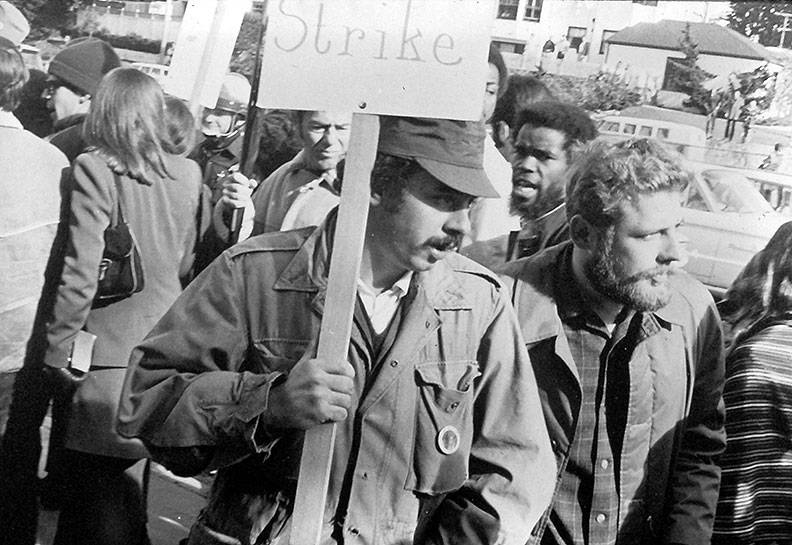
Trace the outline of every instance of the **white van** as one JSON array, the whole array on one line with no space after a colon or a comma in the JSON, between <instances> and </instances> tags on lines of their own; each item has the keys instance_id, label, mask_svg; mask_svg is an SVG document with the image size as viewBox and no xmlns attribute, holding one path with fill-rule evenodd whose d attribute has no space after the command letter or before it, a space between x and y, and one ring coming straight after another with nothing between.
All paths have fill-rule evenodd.
<instances>
[{"instance_id":1,"label":"white van","mask_svg":"<svg viewBox=\"0 0 792 545\"><path fill-rule=\"evenodd\" d=\"M130 66L152 77L159 82L161 86L165 84L165 79L168 74L169 68L167 65L139 62L133 62Z\"/></svg>"},{"instance_id":2,"label":"white van","mask_svg":"<svg viewBox=\"0 0 792 545\"><path fill-rule=\"evenodd\" d=\"M706 148L706 136L704 130L694 126L668 121L637 117L617 115L609 115L604 117L599 121L598 126L600 137L606 140L617 141L632 138L650 137L669 144L675 150L687 158L696 161L703 161Z\"/></svg>"},{"instance_id":3,"label":"white van","mask_svg":"<svg viewBox=\"0 0 792 545\"><path fill-rule=\"evenodd\" d=\"M42 60L40 48L23 43L19 45L19 49L26 67L29 69L34 69L42 71L46 69Z\"/></svg>"}]
</instances>

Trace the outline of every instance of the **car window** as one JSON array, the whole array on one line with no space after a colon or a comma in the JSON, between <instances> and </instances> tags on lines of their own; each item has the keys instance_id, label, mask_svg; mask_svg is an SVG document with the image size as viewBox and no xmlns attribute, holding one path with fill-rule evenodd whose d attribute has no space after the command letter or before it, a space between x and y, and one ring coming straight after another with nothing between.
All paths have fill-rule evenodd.
<instances>
[{"instance_id":1,"label":"car window","mask_svg":"<svg viewBox=\"0 0 792 545\"><path fill-rule=\"evenodd\" d=\"M658 128L656 136L659 139L667 139L669 136L669 129L667 128Z\"/></svg>"},{"instance_id":2,"label":"car window","mask_svg":"<svg viewBox=\"0 0 792 545\"><path fill-rule=\"evenodd\" d=\"M629 123L625 124L622 132L626 134L635 134L636 126L637 125L633 124Z\"/></svg>"},{"instance_id":3,"label":"car window","mask_svg":"<svg viewBox=\"0 0 792 545\"><path fill-rule=\"evenodd\" d=\"M605 131L614 132L618 132L619 130L619 124L618 122L610 121L605 121L602 126L601 129Z\"/></svg>"},{"instance_id":4,"label":"car window","mask_svg":"<svg viewBox=\"0 0 792 545\"><path fill-rule=\"evenodd\" d=\"M716 212L733 213L764 213L774 211L770 205L755 188L753 184L746 177L736 173L716 170L702 172L702 178L716 201Z\"/></svg>"},{"instance_id":5,"label":"car window","mask_svg":"<svg viewBox=\"0 0 792 545\"><path fill-rule=\"evenodd\" d=\"M651 137L652 133L652 127L643 125L640 127L639 134L640 136Z\"/></svg>"},{"instance_id":6,"label":"car window","mask_svg":"<svg viewBox=\"0 0 792 545\"><path fill-rule=\"evenodd\" d=\"M692 209L705 211L709 210L697 184L694 183L689 185L687 200L684 206Z\"/></svg>"}]
</instances>

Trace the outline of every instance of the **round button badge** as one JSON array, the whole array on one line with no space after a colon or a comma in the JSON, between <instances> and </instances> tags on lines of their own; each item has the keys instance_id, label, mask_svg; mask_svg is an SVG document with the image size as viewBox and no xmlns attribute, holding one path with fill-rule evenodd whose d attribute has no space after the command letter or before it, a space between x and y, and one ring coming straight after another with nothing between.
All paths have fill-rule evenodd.
<instances>
[{"instance_id":1,"label":"round button badge","mask_svg":"<svg viewBox=\"0 0 792 545\"><path fill-rule=\"evenodd\" d=\"M458 430L453 425L449 425L442 428L437 435L436 441L438 449L444 454L448 455L452 454L458 450L460 443L460 435Z\"/></svg>"}]
</instances>

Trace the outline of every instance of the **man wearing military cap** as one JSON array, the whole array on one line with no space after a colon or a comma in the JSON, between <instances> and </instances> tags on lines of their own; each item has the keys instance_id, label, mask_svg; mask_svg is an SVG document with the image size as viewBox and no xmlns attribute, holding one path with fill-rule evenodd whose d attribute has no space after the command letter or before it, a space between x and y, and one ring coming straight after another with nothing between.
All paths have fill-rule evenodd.
<instances>
[{"instance_id":1,"label":"man wearing military cap","mask_svg":"<svg viewBox=\"0 0 792 545\"><path fill-rule=\"evenodd\" d=\"M470 225L468 211L476 197L496 194L482 168L484 128L480 123L382 117L378 153L371 176L370 206L347 361L327 361L313 356L325 300L330 253L337 234L335 211L319 227L254 236L223 253L189 287L132 356L119 415L119 432L144 440L156 460L183 476L219 466L211 497L190 534L190 544L229 543L288 543L303 431L326 422L338 423L322 530L322 543L499 543L523 545L552 495L555 466L531 368L507 294L489 271L454 252Z\"/></svg>"}]
</instances>

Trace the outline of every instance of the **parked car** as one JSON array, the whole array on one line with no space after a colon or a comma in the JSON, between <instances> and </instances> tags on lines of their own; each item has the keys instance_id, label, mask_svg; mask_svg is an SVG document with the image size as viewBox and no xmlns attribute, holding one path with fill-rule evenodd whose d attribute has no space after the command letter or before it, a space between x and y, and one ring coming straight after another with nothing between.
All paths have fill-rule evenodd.
<instances>
[{"instance_id":1,"label":"parked car","mask_svg":"<svg viewBox=\"0 0 792 545\"><path fill-rule=\"evenodd\" d=\"M776 171L753 169L730 168L729 170L736 172L748 178L776 211L788 217L792 217L792 175L787 174Z\"/></svg>"},{"instance_id":2,"label":"parked car","mask_svg":"<svg viewBox=\"0 0 792 545\"><path fill-rule=\"evenodd\" d=\"M682 231L689 239L689 260L685 267L688 272L705 284L716 297L721 297L752 256L764 247L780 225L790 220L774 210L763 197L752 180L738 169L690 161L689 166L696 173L695 182L686 190Z\"/></svg>"},{"instance_id":3,"label":"parked car","mask_svg":"<svg viewBox=\"0 0 792 545\"><path fill-rule=\"evenodd\" d=\"M41 55L41 50L37 47L23 43L19 45L20 54L21 52L24 64L29 69L34 69L44 71L45 67Z\"/></svg>"},{"instance_id":4,"label":"parked car","mask_svg":"<svg viewBox=\"0 0 792 545\"><path fill-rule=\"evenodd\" d=\"M131 62L131 67L135 68L152 77L162 86L164 85L169 69L167 65L139 62Z\"/></svg>"},{"instance_id":5,"label":"parked car","mask_svg":"<svg viewBox=\"0 0 792 545\"><path fill-rule=\"evenodd\" d=\"M619 141L630 138L638 138L647 137L654 138L669 145L676 151L691 160L699 161L703 160L706 147L706 139L705 132L700 128L685 124L656 119L621 115L617 113L601 118L598 123L598 128L601 138L608 141Z\"/></svg>"}]
</instances>

